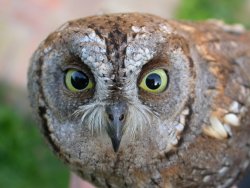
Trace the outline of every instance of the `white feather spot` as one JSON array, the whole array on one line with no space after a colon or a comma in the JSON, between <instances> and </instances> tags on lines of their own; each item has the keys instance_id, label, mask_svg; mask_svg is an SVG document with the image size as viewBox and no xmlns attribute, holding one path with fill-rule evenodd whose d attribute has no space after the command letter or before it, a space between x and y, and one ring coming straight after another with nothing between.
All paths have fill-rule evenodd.
<instances>
[{"instance_id":1,"label":"white feather spot","mask_svg":"<svg viewBox=\"0 0 250 188\"><path fill-rule=\"evenodd\" d=\"M204 133L208 135L209 136L219 139L223 139L227 138L228 135L226 130L222 123L221 122L217 117L213 116L210 117L210 122L211 126L207 126L203 127L203 129Z\"/></svg>"},{"instance_id":2,"label":"white feather spot","mask_svg":"<svg viewBox=\"0 0 250 188\"><path fill-rule=\"evenodd\" d=\"M210 118L210 122L213 129L220 135L225 138L227 137L227 133L223 125L220 120L216 117L215 116L211 116Z\"/></svg>"},{"instance_id":3,"label":"white feather spot","mask_svg":"<svg viewBox=\"0 0 250 188\"><path fill-rule=\"evenodd\" d=\"M240 105L237 101L233 101L229 108L229 111L235 113L239 113L240 109Z\"/></svg>"},{"instance_id":4,"label":"white feather spot","mask_svg":"<svg viewBox=\"0 0 250 188\"><path fill-rule=\"evenodd\" d=\"M232 113L228 113L230 114L226 114L224 117L224 121L229 124L233 126L239 126L240 125L240 121L238 117L234 114Z\"/></svg>"},{"instance_id":5,"label":"white feather spot","mask_svg":"<svg viewBox=\"0 0 250 188\"><path fill-rule=\"evenodd\" d=\"M186 115L184 116L189 115L189 111L190 112L188 108L187 108L183 110L181 114Z\"/></svg>"},{"instance_id":6,"label":"white feather spot","mask_svg":"<svg viewBox=\"0 0 250 188\"><path fill-rule=\"evenodd\" d=\"M218 172L220 176L224 176L225 174L229 169L230 168L225 166L221 168L221 170L220 168Z\"/></svg>"},{"instance_id":7,"label":"white feather spot","mask_svg":"<svg viewBox=\"0 0 250 188\"><path fill-rule=\"evenodd\" d=\"M180 123L175 126L175 127L178 133L179 131L179 133L182 132L184 129L184 125Z\"/></svg>"},{"instance_id":8,"label":"white feather spot","mask_svg":"<svg viewBox=\"0 0 250 188\"><path fill-rule=\"evenodd\" d=\"M180 123L184 125L185 125L185 121L186 117L185 115L180 115Z\"/></svg>"},{"instance_id":9,"label":"white feather spot","mask_svg":"<svg viewBox=\"0 0 250 188\"><path fill-rule=\"evenodd\" d=\"M207 183L208 182L211 180L211 176L209 175L208 175L203 178L203 182Z\"/></svg>"},{"instance_id":10,"label":"white feather spot","mask_svg":"<svg viewBox=\"0 0 250 188\"><path fill-rule=\"evenodd\" d=\"M137 33L141 31L141 28L137 26L132 26L131 30L132 29L135 33Z\"/></svg>"},{"instance_id":11,"label":"white feather spot","mask_svg":"<svg viewBox=\"0 0 250 188\"><path fill-rule=\"evenodd\" d=\"M172 26L171 28L169 25L161 24L159 25L160 27L159 26L160 30L161 31L168 34L172 34L173 32Z\"/></svg>"}]
</instances>

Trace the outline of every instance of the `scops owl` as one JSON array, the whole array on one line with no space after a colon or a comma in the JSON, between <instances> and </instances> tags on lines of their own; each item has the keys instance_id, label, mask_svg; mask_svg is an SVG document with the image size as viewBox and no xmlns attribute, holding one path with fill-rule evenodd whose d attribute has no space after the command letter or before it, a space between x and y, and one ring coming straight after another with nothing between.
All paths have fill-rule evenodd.
<instances>
[{"instance_id":1,"label":"scops owl","mask_svg":"<svg viewBox=\"0 0 250 188\"><path fill-rule=\"evenodd\" d=\"M55 152L71 169L84 179L99 187L117 188L127 187L230 187L236 183L249 166L250 157L250 34L239 25L227 25L219 21L193 22L166 20L151 14L129 13L127 14L113 14L89 17L67 22L43 41L32 57L28 75L28 86L32 107L47 141Z\"/></svg>"}]
</instances>

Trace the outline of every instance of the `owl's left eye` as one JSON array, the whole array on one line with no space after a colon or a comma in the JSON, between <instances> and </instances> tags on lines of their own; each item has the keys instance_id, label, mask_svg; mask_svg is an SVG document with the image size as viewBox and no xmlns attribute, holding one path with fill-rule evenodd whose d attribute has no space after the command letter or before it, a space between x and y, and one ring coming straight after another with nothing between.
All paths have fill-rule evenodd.
<instances>
[{"instance_id":1,"label":"owl's left eye","mask_svg":"<svg viewBox=\"0 0 250 188\"><path fill-rule=\"evenodd\" d=\"M167 88L168 84L168 77L167 72L163 69L157 69L150 72L145 76L143 78L139 86L146 91L152 93L162 93Z\"/></svg>"},{"instance_id":2,"label":"owl's left eye","mask_svg":"<svg viewBox=\"0 0 250 188\"><path fill-rule=\"evenodd\" d=\"M77 92L82 91L93 88L94 84L93 83L89 78L88 75L81 71L76 69L70 69L66 71L65 82L66 86L70 91Z\"/></svg>"}]
</instances>

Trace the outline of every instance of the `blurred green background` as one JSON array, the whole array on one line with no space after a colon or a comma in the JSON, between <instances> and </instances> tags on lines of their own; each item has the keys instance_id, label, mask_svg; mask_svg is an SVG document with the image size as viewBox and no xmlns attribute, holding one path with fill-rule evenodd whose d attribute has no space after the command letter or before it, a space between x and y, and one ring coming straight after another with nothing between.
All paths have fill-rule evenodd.
<instances>
[{"instance_id":1,"label":"blurred green background","mask_svg":"<svg viewBox=\"0 0 250 188\"><path fill-rule=\"evenodd\" d=\"M20 102L15 101L14 97L23 99L25 94L14 88L11 88L0 82L0 188L64 188L68 187L69 174L65 166L62 165L48 148L45 144L39 132L32 119L28 109L22 109Z\"/></svg>"},{"instance_id":2,"label":"blurred green background","mask_svg":"<svg viewBox=\"0 0 250 188\"><path fill-rule=\"evenodd\" d=\"M213 18L223 20L227 23L239 23L243 24L247 27L249 28L250 26L250 22L249 20L250 16L250 12L249 1L247 0L220 0L216 1L206 0L182 0L179 7L178 8L176 14L176 18L180 19L199 20L203 20Z\"/></svg>"},{"instance_id":3,"label":"blurred green background","mask_svg":"<svg viewBox=\"0 0 250 188\"><path fill-rule=\"evenodd\" d=\"M54 156L45 143L40 134L38 129L32 119L30 110L22 108L22 100L26 98L26 93L23 88L12 88L5 83L0 82L0 187L11 188L66 188L69 184L69 173L66 167ZM242 23L248 27L250 26L249 19L249 10L247 10L245 4L247 0L222 0L218 1L204 0L181 0L174 17L178 19L201 20L209 18L216 18L221 19L229 23Z\"/></svg>"}]
</instances>

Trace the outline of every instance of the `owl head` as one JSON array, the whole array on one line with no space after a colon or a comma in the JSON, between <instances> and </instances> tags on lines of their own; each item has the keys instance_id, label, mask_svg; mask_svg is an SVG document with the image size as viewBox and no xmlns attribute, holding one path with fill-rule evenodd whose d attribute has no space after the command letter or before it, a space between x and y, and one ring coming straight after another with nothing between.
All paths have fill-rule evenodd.
<instances>
[{"instance_id":1,"label":"owl head","mask_svg":"<svg viewBox=\"0 0 250 188\"><path fill-rule=\"evenodd\" d=\"M179 33L167 21L155 16L144 14L116 14L112 15L96 16L68 22L47 37L33 55L29 72L29 89L31 102L40 123L42 131L52 147L65 161L72 164L77 162L87 168L93 165L113 164L114 158L121 154L127 159L139 160L138 165L143 164L149 157L170 151L177 145L185 126L185 122L191 110L189 106L192 101L195 75L194 64L191 59L189 45L184 37ZM150 152L152 156L147 156Z\"/></svg>"}]
</instances>

